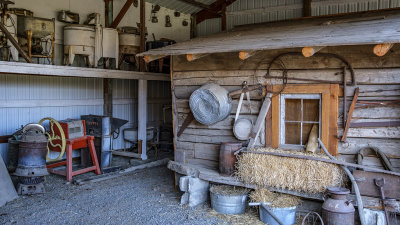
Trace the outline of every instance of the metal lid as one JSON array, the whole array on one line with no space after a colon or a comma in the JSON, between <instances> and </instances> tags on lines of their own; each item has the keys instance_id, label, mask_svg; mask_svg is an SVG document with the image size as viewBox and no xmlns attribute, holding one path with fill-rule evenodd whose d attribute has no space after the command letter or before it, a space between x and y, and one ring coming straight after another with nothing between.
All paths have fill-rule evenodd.
<instances>
[{"instance_id":1,"label":"metal lid","mask_svg":"<svg viewBox=\"0 0 400 225\"><path fill-rule=\"evenodd\" d=\"M234 125L233 132L236 138L240 140L248 140L250 137L251 131L253 127L253 126L252 122L248 119L243 118L239 118L235 123Z\"/></svg>"},{"instance_id":2,"label":"metal lid","mask_svg":"<svg viewBox=\"0 0 400 225\"><path fill-rule=\"evenodd\" d=\"M345 195L350 194L350 190L346 188L336 187L328 187L327 189L329 193L334 194L341 195Z\"/></svg>"}]
</instances>

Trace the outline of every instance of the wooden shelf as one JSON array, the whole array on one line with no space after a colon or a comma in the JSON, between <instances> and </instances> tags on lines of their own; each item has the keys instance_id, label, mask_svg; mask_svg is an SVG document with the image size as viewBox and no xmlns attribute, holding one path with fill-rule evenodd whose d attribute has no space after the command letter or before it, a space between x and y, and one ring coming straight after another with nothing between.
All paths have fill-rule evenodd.
<instances>
[{"instance_id":1,"label":"wooden shelf","mask_svg":"<svg viewBox=\"0 0 400 225\"><path fill-rule=\"evenodd\" d=\"M169 169L178 173L190 176L192 176L211 182L230 185L239 186L254 189L256 188L256 185L246 184L240 181L234 177L228 177L219 175L218 171L212 169L206 168L199 166L186 164L173 161L169 161L168 166ZM284 189L280 189L272 187L266 186L263 187L271 191L288 194L312 200L323 201L323 194L312 194ZM380 199L366 196L362 196L363 203L365 208L369 208L383 210ZM357 207L357 203L355 195L348 195L348 199Z\"/></svg>"},{"instance_id":2,"label":"wooden shelf","mask_svg":"<svg viewBox=\"0 0 400 225\"><path fill-rule=\"evenodd\" d=\"M139 80L149 80L170 81L170 75L168 74L157 73L143 72L132 71L114 70L91 68L76 67L64 66L46 65L42 64L36 64L16 62L10 62L0 61L0 74L13 74L28 75L51 76L74 77L99 78L128 79Z\"/></svg>"}]
</instances>

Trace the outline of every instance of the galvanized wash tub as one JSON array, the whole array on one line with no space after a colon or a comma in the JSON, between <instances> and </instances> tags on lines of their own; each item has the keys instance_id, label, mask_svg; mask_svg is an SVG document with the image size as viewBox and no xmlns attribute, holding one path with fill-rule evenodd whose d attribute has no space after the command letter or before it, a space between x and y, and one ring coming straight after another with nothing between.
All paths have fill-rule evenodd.
<instances>
[{"instance_id":1,"label":"galvanized wash tub","mask_svg":"<svg viewBox=\"0 0 400 225\"><path fill-rule=\"evenodd\" d=\"M295 223L296 215L296 206L284 208L277 208L271 207L265 204L264 205L260 205L259 209L260 219L263 223L270 225L279 225L279 223L269 214L265 208L266 208L271 212L285 225L292 225Z\"/></svg>"},{"instance_id":2,"label":"galvanized wash tub","mask_svg":"<svg viewBox=\"0 0 400 225\"><path fill-rule=\"evenodd\" d=\"M219 213L224 214L244 214L246 210L247 200L247 193L229 194L230 195L219 193L213 190L213 187L210 188L211 204L212 208Z\"/></svg>"}]
</instances>

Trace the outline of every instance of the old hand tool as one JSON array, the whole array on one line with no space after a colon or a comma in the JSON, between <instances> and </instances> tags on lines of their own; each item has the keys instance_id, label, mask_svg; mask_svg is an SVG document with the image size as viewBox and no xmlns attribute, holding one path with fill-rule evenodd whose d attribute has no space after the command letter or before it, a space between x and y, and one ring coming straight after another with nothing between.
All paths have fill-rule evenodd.
<instances>
[{"instance_id":1,"label":"old hand tool","mask_svg":"<svg viewBox=\"0 0 400 225\"><path fill-rule=\"evenodd\" d=\"M383 210L384 208L386 220L388 225L390 225L389 219L389 215L387 210L386 209L385 204L385 200L384 189L385 179L383 178L376 178L375 180L375 184L378 188L379 187L382 200Z\"/></svg>"}]
</instances>

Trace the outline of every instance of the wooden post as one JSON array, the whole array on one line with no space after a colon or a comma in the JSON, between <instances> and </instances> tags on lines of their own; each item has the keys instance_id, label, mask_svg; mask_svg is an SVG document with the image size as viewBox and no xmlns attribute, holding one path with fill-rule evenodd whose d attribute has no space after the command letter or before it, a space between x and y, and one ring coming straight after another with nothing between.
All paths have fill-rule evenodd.
<instances>
[{"instance_id":1,"label":"wooden post","mask_svg":"<svg viewBox=\"0 0 400 225\"><path fill-rule=\"evenodd\" d=\"M106 27L110 27L113 22L113 0L104 0L105 2L105 25Z\"/></svg>"},{"instance_id":2,"label":"wooden post","mask_svg":"<svg viewBox=\"0 0 400 225\"><path fill-rule=\"evenodd\" d=\"M145 19L145 2L144 0L140 0L140 52L144 52L145 50L146 39L145 34L146 30ZM144 72L146 70L145 67L146 66L142 56L139 59L139 67L140 71Z\"/></svg>"},{"instance_id":3,"label":"wooden post","mask_svg":"<svg viewBox=\"0 0 400 225\"><path fill-rule=\"evenodd\" d=\"M138 83L138 140L142 140L142 145L141 153L142 151L141 157L142 161L147 159L146 145L146 141L147 117L147 80L139 80Z\"/></svg>"},{"instance_id":4,"label":"wooden post","mask_svg":"<svg viewBox=\"0 0 400 225\"><path fill-rule=\"evenodd\" d=\"M311 4L312 0L303 0L303 17L310 17L311 15Z\"/></svg>"},{"instance_id":5,"label":"wooden post","mask_svg":"<svg viewBox=\"0 0 400 225\"><path fill-rule=\"evenodd\" d=\"M375 55L380 56L384 56L394 45L394 43L386 43L384 44L378 44L374 46L373 51Z\"/></svg>"},{"instance_id":6,"label":"wooden post","mask_svg":"<svg viewBox=\"0 0 400 225\"><path fill-rule=\"evenodd\" d=\"M319 51L325 47L320 46L318 47L305 47L302 49L302 53L304 57L310 57L312 56Z\"/></svg>"},{"instance_id":7,"label":"wooden post","mask_svg":"<svg viewBox=\"0 0 400 225\"><path fill-rule=\"evenodd\" d=\"M222 17L221 18L221 29L222 31L226 31L226 25L227 21L226 12L226 3L225 1L222 5L221 10Z\"/></svg>"},{"instance_id":8,"label":"wooden post","mask_svg":"<svg viewBox=\"0 0 400 225\"><path fill-rule=\"evenodd\" d=\"M103 99L104 103L103 108L103 114L107 116L113 116L113 110L112 89L112 79L107 78L103 78ZM112 23L113 19L113 0L105 0L105 23L106 27L110 27ZM104 65L106 65L105 62Z\"/></svg>"}]
</instances>

